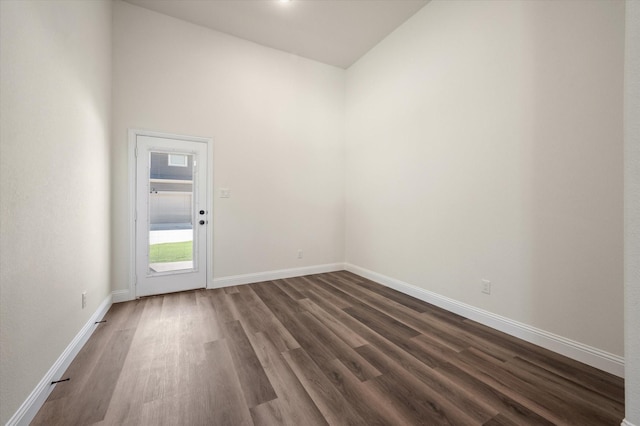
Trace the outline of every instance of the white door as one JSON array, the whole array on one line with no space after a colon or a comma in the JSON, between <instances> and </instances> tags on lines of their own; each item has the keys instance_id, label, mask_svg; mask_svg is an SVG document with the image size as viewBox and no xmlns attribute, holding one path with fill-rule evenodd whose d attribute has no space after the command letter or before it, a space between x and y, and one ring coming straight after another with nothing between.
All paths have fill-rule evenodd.
<instances>
[{"instance_id":1,"label":"white door","mask_svg":"<svg viewBox=\"0 0 640 426\"><path fill-rule=\"evenodd\" d=\"M136 152L135 275L137 297L188 290L206 287L207 265L207 230L209 213L207 209L207 174L208 144L203 142L142 135L138 134L136 138Z\"/></svg>"}]
</instances>

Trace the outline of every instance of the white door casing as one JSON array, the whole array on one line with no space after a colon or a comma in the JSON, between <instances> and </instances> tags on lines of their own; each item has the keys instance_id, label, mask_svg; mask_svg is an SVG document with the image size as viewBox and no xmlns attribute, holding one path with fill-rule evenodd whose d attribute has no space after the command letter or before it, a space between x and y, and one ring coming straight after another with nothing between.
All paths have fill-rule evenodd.
<instances>
[{"instance_id":1,"label":"white door casing","mask_svg":"<svg viewBox=\"0 0 640 426\"><path fill-rule=\"evenodd\" d=\"M132 264L130 292L137 297L208 287L209 279L212 275L211 248L212 233L211 212L211 139L130 130L130 143L133 157L132 190ZM176 243L187 257L175 260L171 255L162 257L162 251L171 252ZM187 172L189 176L175 178L166 174L178 171L183 175ZM187 253L186 248L192 248L192 253ZM151 173L152 164L155 171Z\"/></svg>"}]
</instances>

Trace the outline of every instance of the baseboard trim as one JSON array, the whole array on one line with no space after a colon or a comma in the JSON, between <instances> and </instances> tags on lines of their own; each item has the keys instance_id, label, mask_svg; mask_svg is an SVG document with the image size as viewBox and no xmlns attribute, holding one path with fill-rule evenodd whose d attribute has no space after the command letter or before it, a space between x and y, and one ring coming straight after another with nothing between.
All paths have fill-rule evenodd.
<instances>
[{"instance_id":1,"label":"baseboard trim","mask_svg":"<svg viewBox=\"0 0 640 426\"><path fill-rule=\"evenodd\" d=\"M621 424L621 426L636 426L636 425L630 422L625 419L624 419Z\"/></svg>"},{"instance_id":2,"label":"baseboard trim","mask_svg":"<svg viewBox=\"0 0 640 426\"><path fill-rule=\"evenodd\" d=\"M277 270L215 278L211 279L212 285L207 288L213 289L216 288L222 288L231 286L248 284L272 280L297 277L306 275L323 273L344 270L344 263L333 263L329 264L318 265L296 268ZM112 297L113 303L117 303L129 301L135 299L128 288L123 290L117 290L112 292Z\"/></svg>"},{"instance_id":3,"label":"baseboard trim","mask_svg":"<svg viewBox=\"0 0 640 426\"><path fill-rule=\"evenodd\" d=\"M119 303L129 301L134 299L131 294L130 289L125 289L127 290L117 290L112 292L112 302L115 303Z\"/></svg>"},{"instance_id":4,"label":"baseboard trim","mask_svg":"<svg viewBox=\"0 0 640 426\"><path fill-rule=\"evenodd\" d=\"M46 400L53 389L55 385L51 385L51 382L61 377L92 334L96 326L95 322L101 320L112 305L112 297L110 294L102 303L70 343L24 402L16 412L9 420L6 425L9 426L27 426L31 422Z\"/></svg>"},{"instance_id":5,"label":"baseboard trim","mask_svg":"<svg viewBox=\"0 0 640 426\"><path fill-rule=\"evenodd\" d=\"M221 288L231 286L248 284L272 280L297 277L306 275L332 272L344 270L344 263L334 263L312 266L279 270L231 276L212 279L213 285L211 288Z\"/></svg>"},{"instance_id":6,"label":"baseboard trim","mask_svg":"<svg viewBox=\"0 0 640 426\"><path fill-rule=\"evenodd\" d=\"M555 352L620 377L624 377L624 358L546 331L490 312L401 281L346 262L345 269L348 271L429 303L493 328Z\"/></svg>"}]
</instances>

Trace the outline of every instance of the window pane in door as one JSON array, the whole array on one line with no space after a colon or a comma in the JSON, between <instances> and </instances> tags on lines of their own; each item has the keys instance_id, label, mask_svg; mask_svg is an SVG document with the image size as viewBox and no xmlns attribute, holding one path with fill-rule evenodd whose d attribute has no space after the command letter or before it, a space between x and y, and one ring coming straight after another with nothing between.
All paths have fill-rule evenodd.
<instances>
[{"instance_id":1,"label":"window pane in door","mask_svg":"<svg viewBox=\"0 0 640 426\"><path fill-rule=\"evenodd\" d=\"M193 234L193 154L171 154L159 152L150 152L149 193L149 238L148 265L150 274L189 270L193 270L193 251L194 247Z\"/></svg>"}]
</instances>

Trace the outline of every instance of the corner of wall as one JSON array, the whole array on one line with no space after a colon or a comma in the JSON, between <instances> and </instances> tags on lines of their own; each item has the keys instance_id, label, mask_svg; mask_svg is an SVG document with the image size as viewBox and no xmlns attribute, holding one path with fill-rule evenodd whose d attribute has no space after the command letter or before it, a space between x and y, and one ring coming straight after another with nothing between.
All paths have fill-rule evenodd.
<instances>
[{"instance_id":1,"label":"corner of wall","mask_svg":"<svg viewBox=\"0 0 640 426\"><path fill-rule=\"evenodd\" d=\"M510 335L534 344L620 377L624 377L625 366L624 358L543 330L478 308L407 283L352 264L346 263L346 270L421 300Z\"/></svg>"},{"instance_id":2,"label":"corner of wall","mask_svg":"<svg viewBox=\"0 0 640 426\"><path fill-rule=\"evenodd\" d=\"M61 379L63 374L99 325L95 323L102 319L111 307L112 303L112 298L110 294L100 305L78 333L68 345L31 393L7 423L7 426L27 426L34 418L56 385L52 384L53 381Z\"/></svg>"}]
</instances>

